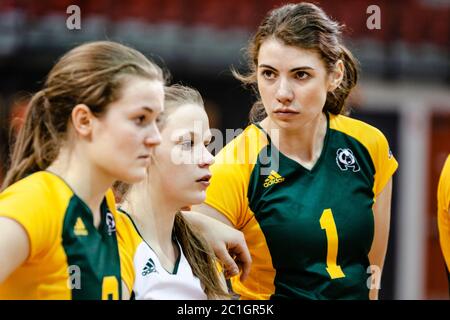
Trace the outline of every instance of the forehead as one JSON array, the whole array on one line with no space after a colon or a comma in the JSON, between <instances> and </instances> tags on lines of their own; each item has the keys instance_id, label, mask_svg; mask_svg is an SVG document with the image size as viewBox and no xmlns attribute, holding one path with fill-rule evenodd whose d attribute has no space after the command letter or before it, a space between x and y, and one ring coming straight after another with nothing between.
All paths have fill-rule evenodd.
<instances>
[{"instance_id":1,"label":"forehead","mask_svg":"<svg viewBox=\"0 0 450 320\"><path fill-rule=\"evenodd\" d=\"M207 115L204 109L199 106L192 104L186 104L175 108L169 115L167 119L166 124L163 129L163 132L171 133L175 131L181 135L192 131L196 134L203 134L204 132L209 130L209 123Z\"/></svg>"},{"instance_id":2,"label":"forehead","mask_svg":"<svg viewBox=\"0 0 450 320\"><path fill-rule=\"evenodd\" d=\"M272 37L264 41L261 45L258 54L258 65L264 64L279 69L288 69L288 70L300 67L308 66L316 69L325 66L318 52L312 49L305 49L300 47L288 45L277 39Z\"/></svg>"},{"instance_id":3,"label":"forehead","mask_svg":"<svg viewBox=\"0 0 450 320\"><path fill-rule=\"evenodd\" d=\"M162 112L164 96L164 92L163 83L158 80L151 80L138 77L127 77L123 79L120 95L118 101L123 108L133 107L138 108L145 106L149 107L155 111Z\"/></svg>"}]
</instances>

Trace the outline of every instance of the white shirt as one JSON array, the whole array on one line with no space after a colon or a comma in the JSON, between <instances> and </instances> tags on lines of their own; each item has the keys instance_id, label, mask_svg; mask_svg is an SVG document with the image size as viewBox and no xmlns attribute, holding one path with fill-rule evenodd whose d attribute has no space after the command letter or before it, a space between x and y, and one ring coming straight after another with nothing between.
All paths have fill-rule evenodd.
<instances>
[{"instance_id":1,"label":"white shirt","mask_svg":"<svg viewBox=\"0 0 450 320\"><path fill-rule=\"evenodd\" d=\"M137 248L134 258L134 268L136 276L133 289L136 300L192 300L197 299L202 300L207 299L199 279L194 274L177 240L177 243L180 254L175 266L173 274L164 269L155 253L144 240Z\"/></svg>"}]
</instances>

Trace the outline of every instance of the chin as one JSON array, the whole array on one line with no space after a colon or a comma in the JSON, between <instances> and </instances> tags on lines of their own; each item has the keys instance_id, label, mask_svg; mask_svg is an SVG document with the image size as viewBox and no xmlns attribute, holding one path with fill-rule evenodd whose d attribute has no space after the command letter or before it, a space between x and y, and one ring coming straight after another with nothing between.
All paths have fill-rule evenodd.
<instances>
[{"instance_id":1,"label":"chin","mask_svg":"<svg viewBox=\"0 0 450 320\"><path fill-rule=\"evenodd\" d=\"M285 121L277 119L276 120L275 122L280 129L283 129L288 131L295 130L293 131L298 130L302 128L304 124L301 119L299 120L298 118L294 120L287 120Z\"/></svg>"},{"instance_id":2,"label":"chin","mask_svg":"<svg viewBox=\"0 0 450 320\"><path fill-rule=\"evenodd\" d=\"M279 129L289 129L294 128L296 127L296 123L293 121L289 121L287 120L285 121L277 119L273 119L275 120L272 120L276 125Z\"/></svg>"},{"instance_id":3,"label":"chin","mask_svg":"<svg viewBox=\"0 0 450 320\"><path fill-rule=\"evenodd\" d=\"M199 192L195 192L197 193L191 195L189 200L189 204L191 205L195 205L200 204L204 202L206 198L206 193L203 191Z\"/></svg>"},{"instance_id":4,"label":"chin","mask_svg":"<svg viewBox=\"0 0 450 320\"><path fill-rule=\"evenodd\" d=\"M136 170L133 172L129 172L126 174L122 175L121 179L118 180L131 184L139 183L140 182L145 178L147 174L145 169L144 168L141 170Z\"/></svg>"}]
</instances>

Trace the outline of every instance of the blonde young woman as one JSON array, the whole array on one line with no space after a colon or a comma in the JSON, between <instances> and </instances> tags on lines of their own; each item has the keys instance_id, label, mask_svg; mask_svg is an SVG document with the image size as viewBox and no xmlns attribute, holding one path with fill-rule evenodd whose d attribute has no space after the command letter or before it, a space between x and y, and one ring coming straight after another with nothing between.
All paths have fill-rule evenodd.
<instances>
[{"instance_id":1,"label":"blonde young woman","mask_svg":"<svg viewBox=\"0 0 450 320\"><path fill-rule=\"evenodd\" d=\"M133 292L136 299L192 299L223 298L227 297L226 285L220 276L216 267L214 254L199 232L195 232L179 211L183 208L203 202L211 175L209 169L214 157L206 150L211 138L208 119L200 94L194 89L176 85L165 89L165 110L159 121L163 141L154 151L149 168L148 176L143 182L133 185L125 195L122 207L128 213L141 237L137 242L133 259L136 276Z\"/></svg>"},{"instance_id":2,"label":"blonde young woman","mask_svg":"<svg viewBox=\"0 0 450 320\"><path fill-rule=\"evenodd\" d=\"M161 69L135 50L113 42L93 42L75 48L64 55L51 70L42 89L32 97L25 123L15 143L11 165L4 184L5 189L0 195L0 299L119 299L128 297L133 284L132 274L121 259L122 242L128 242L129 223L116 213L113 194L109 189L116 179L134 183L144 179L152 150L161 140L155 121L163 109L164 83Z\"/></svg>"}]
</instances>

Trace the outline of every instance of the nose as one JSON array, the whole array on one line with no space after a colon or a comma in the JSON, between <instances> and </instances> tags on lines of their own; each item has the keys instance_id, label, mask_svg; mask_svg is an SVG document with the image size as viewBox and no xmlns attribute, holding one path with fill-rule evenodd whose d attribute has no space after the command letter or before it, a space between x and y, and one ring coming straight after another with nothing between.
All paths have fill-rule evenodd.
<instances>
[{"instance_id":1,"label":"nose","mask_svg":"<svg viewBox=\"0 0 450 320\"><path fill-rule=\"evenodd\" d=\"M162 140L161 134L156 124L156 122L155 122L151 125L149 126L144 142L146 146L150 147L154 147L160 144Z\"/></svg>"},{"instance_id":2,"label":"nose","mask_svg":"<svg viewBox=\"0 0 450 320\"><path fill-rule=\"evenodd\" d=\"M289 80L282 77L280 79L278 88L276 92L276 97L277 101L283 105L288 105L292 102L294 98L294 94L290 84Z\"/></svg>"},{"instance_id":3,"label":"nose","mask_svg":"<svg viewBox=\"0 0 450 320\"><path fill-rule=\"evenodd\" d=\"M214 162L214 157L209 151L206 146L203 146L202 148L202 152L200 160L199 165L201 168L207 168L213 164Z\"/></svg>"}]
</instances>

